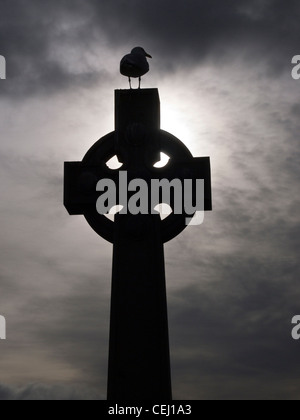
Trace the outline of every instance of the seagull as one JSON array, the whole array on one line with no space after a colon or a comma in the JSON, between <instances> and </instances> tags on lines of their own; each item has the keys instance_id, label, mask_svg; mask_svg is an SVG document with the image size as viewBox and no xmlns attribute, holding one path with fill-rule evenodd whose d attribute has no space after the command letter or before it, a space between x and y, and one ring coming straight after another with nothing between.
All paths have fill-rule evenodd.
<instances>
[{"instance_id":1,"label":"seagull","mask_svg":"<svg viewBox=\"0 0 300 420\"><path fill-rule=\"evenodd\" d=\"M120 63L120 70L121 74L128 77L129 81L130 89L132 89L131 82L131 78L139 78L139 90L141 83L141 76L145 75L149 70L149 64L146 57L153 58L141 47L136 47L132 49L130 54L125 55L122 59Z\"/></svg>"}]
</instances>

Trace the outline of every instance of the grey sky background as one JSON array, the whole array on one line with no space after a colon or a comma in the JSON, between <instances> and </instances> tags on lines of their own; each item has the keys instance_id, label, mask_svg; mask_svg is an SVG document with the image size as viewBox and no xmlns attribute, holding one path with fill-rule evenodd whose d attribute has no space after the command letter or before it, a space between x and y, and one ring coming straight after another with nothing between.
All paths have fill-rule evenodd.
<instances>
[{"instance_id":1,"label":"grey sky background","mask_svg":"<svg viewBox=\"0 0 300 420\"><path fill-rule=\"evenodd\" d=\"M127 80L119 74L119 60L135 46L142 45L152 56L150 73L143 78L142 87L157 87L160 93L163 128L180 138L196 156L211 156L214 212L206 214L204 225L190 228L165 248L174 399L298 399L300 394L300 344L291 339L291 318L300 312L300 216L299 212L300 160L300 82L291 79L292 57L300 53L299 2L292 0L162 0L143 1L131 0L0 0L0 53L7 59L7 80L0 80L0 227L0 314L7 318L7 341L0 341L0 399L102 399L106 397L110 285L112 247L93 232L82 217L69 217L61 202L63 161L80 160L95 141L114 129L114 89L128 88Z\"/></svg>"}]
</instances>

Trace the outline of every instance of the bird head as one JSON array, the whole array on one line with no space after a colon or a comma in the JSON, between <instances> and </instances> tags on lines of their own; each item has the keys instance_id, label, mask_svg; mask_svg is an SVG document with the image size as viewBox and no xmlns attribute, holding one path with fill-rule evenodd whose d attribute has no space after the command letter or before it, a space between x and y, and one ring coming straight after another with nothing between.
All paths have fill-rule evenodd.
<instances>
[{"instance_id":1,"label":"bird head","mask_svg":"<svg viewBox=\"0 0 300 420\"><path fill-rule=\"evenodd\" d=\"M140 47L136 47L132 49L131 53L134 54L139 54L149 58L152 58L152 56L147 53L144 49L145 48Z\"/></svg>"}]
</instances>

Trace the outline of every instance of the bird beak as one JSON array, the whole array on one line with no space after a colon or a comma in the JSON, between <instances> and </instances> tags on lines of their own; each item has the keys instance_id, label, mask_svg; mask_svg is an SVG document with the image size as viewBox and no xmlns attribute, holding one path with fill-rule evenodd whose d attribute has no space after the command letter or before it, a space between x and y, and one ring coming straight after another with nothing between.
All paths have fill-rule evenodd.
<instances>
[{"instance_id":1,"label":"bird beak","mask_svg":"<svg viewBox=\"0 0 300 420\"><path fill-rule=\"evenodd\" d=\"M152 56L147 53L146 52L146 57L150 58L151 60L152 58Z\"/></svg>"}]
</instances>

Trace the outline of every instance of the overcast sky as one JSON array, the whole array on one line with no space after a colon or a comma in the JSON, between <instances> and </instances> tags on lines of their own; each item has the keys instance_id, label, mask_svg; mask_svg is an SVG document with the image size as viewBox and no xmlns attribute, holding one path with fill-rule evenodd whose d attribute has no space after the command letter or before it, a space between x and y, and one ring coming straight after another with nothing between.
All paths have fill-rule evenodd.
<instances>
[{"instance_id":1,"label":"overcast sky","mask_svg":"<svg viewBox=\"0 0 300 420\"><path fill-rule=\"evenodd\" d=\"M190 228L165 247L174 399L298 399L300 394L300 343L291 339L291 318L300 312L300 194L300 81L291 79L292 57L300 53L299 0L0 0L0 54L7 59L7 80L0 80L0 228L0 313L7 319L7 341L0 341L0 399L104 399L106 395L111 264L112 246L96 235L81 216L69 216L62 203L63 161L80 160L96 140L114 129L114 89L128 89L128 81L119 74L119 60L134 47L141 44L152 56L151 71L142 79L142 88L158 87L160 94L163 128L180 138L196 156L211 156L214 211L205 215L204 225Z\"/></svg>"}]
</instances>

